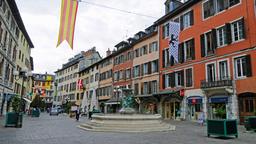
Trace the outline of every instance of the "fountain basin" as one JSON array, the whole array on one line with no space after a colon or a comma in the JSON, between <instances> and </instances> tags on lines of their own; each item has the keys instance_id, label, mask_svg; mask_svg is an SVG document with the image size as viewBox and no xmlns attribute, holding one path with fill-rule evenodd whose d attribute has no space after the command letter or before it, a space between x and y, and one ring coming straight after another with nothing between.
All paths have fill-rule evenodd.
<instances>
[{"instance_id":1,"label":"fountain basin","mask_svg":"<svg viewBox=\"0 0 256 144\"><path fill-rule=\"evenodd\" d=\"M92 116L92 120L89 122L79 125L78 127L82 129L90 131L109 132L147 132L164 131L168 131L175 130L175 126L169 124L162 121L162 118L160 114L151 115L135 114L105 114L107 115L101 114L96 114Z\"/></svg>"}]
</instances>

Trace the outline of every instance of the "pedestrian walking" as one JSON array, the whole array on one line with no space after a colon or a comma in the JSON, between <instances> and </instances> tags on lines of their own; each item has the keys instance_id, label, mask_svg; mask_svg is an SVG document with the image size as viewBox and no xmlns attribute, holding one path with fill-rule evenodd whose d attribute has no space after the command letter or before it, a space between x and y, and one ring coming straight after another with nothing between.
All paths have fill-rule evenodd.
<instances>
[{"instance_id":1,"label":"pedestrian walking","mask_svg":"<svg viewBox=\"0 0 256 144\"><path fill-rule=\"evenodd\" d=\"M201 126L205 125L204 124L204 118L205 120L204 116L204 112L202 110L201 113L200 113L198 121Z\"/></svg>"},{"instance_id":2,"label":"pedestrian walking","mask_svg":"<svg viewBox=\"0 0 256 144\"><path fill-rule=\"evenodd\" d=\"M77 108L76 113L76 120L79 121L80 114L80 110L81 109Z\"/></svg>"}]
</instances>

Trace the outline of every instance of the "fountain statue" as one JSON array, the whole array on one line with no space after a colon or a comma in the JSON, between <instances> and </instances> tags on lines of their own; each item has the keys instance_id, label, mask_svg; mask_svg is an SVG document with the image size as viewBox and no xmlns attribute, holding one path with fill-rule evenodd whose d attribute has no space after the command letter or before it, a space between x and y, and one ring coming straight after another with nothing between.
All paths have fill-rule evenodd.
<instances>
[{"instance_id":1,"label":"fountain statue","mask_svg":"<svg viewBox=\"0 0 256 144\"><path fill-rule=\"evenodd\" d=\"M132 89L121 89L122 93L122 99L121 104L122 108L120 109L119 114L93 114L92 119L91 121L82 124L78 126L80 128L89 131L111 132L145 132L162 131L166 131L175 130L175 126L172 125L168 123L163 122L160 114L136 114L136 110L134 108L135 104L135 100L132 91Z\"/></svg>"}]
</instances>

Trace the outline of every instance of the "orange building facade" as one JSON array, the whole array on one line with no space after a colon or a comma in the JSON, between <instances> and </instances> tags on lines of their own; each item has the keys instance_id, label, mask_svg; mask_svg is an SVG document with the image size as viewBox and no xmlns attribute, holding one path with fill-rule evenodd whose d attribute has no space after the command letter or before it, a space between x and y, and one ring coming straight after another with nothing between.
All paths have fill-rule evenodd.
<instances>
[{"instance_id":1,"label":"orange building facade","mask_svg":"<svg viewBox=\"0 0 256 144\"><path fill-rule=\"evenodd\" d=\"M255 115L256 107L256 14L255 1L251 0L224 0L220 1L212 0L191 0L182 4L155 22L158 26L159 38L159 48L160 56L159 61L160 73L159 77L160 83L160 92L158 96L160 99L161 113L165 119L176 119L197 120L201 117L206 118L216 118L239 119L243 122L244 116ZM179 59L177 63L169 54L169 30L171 21L180 23L179 52Z\"/></svg>"}]
</instances>

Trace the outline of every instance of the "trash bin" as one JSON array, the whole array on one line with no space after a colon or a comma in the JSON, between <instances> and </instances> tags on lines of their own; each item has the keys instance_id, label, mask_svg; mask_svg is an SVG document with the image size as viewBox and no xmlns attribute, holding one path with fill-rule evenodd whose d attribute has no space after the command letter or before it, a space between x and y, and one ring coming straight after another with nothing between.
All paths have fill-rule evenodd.
<instances>
[{"instance_id":1,"label":"trash bin","mask_svg":"<svg viewBox=\"0 0 256 144\"><path fill-rule=\"evenodd\" d=\"M238 135L237 124L237 120L207 120L207 134L209 138L211 136L209 135L214 135L226 137L231 136L235 136L237 139Z\"/></svg>"}]
</instances>

